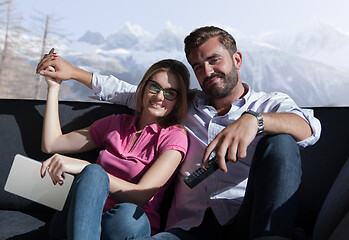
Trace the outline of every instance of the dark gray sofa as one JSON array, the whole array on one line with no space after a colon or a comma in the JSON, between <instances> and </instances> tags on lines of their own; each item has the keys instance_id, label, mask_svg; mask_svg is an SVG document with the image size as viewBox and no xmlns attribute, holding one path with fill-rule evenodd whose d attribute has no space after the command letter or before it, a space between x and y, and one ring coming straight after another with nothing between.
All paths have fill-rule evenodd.
<instances>
[{"instance_id":1,"label":"dark gray sofa","mask_svg":"<svg viewBox=\"0 0 349 240\"><path fill-rule=\"evenodd\" d=\"M18 197L3 190L15 154L19 153L41 161L46 159L50 156L43 153L40 146L42 121L45 107L45 101L39 100L18 100L0 99L0 144L1 148L0 193L0 239L46 239L49 221L54 211L25 199ZM317 145L306 148L302 151L303 167L303 180L299 190L301 195L301 209L298 222L299 229L306 234L309 240L312 235L313 229L322 205L333 183L349 155L349 143L348 138L349 128L348 124L349 116L349 107L327 107L325 108L315 108L315 115L320 119L323 129L322 135ZM127 107L105 103L67 102L60 102L60 114L61 124L64 132L88 126L97 119L111 114L126 113L132 113ZM71 155L93 162L97 159L98 150L81 154Z\"/></svg>"}]
</instances>

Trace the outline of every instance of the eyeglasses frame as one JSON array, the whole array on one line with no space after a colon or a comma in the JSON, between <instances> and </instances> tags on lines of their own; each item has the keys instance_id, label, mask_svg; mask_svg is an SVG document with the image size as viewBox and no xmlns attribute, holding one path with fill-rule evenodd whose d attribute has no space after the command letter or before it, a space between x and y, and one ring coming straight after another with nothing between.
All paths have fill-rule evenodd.
<instances>
[{"instance_id":1,"label":"eyeglasses frame","mask_svg":"<svg viewBox=\"0 0 349 240\"><path fill-rule=\"evenodd\" d=\"M146 88L148 91L149 92L153 94L159 94L160 92L160 91L164 91L162 92L164 93L167 91L165 90L170 90L176 92L177 94L175 98L173 99L168 99L165 94L164 95L163 93L164 97L164 98L169 101L173 101L177 99L181 94L178 90L171 88L166 88L166 89L161 86L160 84L153 80L149 79L146 82ZM157 92L156 93L152 92L148 87L148 83L151 82L157 85L159 89L161 90Z\"/></svg>"}]
</instances>

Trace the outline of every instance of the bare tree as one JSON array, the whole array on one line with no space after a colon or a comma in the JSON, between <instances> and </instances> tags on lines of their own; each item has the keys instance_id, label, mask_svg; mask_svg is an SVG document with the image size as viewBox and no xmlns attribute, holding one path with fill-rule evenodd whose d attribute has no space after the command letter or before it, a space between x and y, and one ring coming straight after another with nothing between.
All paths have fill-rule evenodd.
<instances>
[{"instance_id":1,"label":"bare tree","mask_svg":"<svg viewBox=\"0 0 349 240\"><path fill-rule=\"evenodd\" d=\"M42 48L40 56L43 56L45 53L45 51L47 43L48 29L49 29L50 17L49 15L46 15L45 25L43 37L42 42ZM40 87L43 77L40 75L38 75L37 81L35 89L36 89L35 94L35 98L39 98L40 96Z\"/></svg>"},{"instance_id":2,"label":"bare tree","mask_svg":"<svg viewBox=\"0 0 349 240\"><path fill-rule=\"evenodd\" d=\"M17 41L16 41L20 36L20 32L22 32L26 30L21 26L21 22L22 18L15 10L15 5L13 1L14 0L8 0L6 1L0 2L0 6L6 8L4 12L5 12L5 16L3 21L2 24L4 27L4 39L2 45L2 49L0 57L0 77L6 62L5 64L6 58L7 58L11 55L11 51L14 46L15 46Z\"/></svg>"},{"instance_id":3,"label":"bare tree","mask_svg":"<svg viewBox=\"0 0 349 240\"><path fill-rule=\"evenodd\" d=\"M39 30L35 34L41 35L41 41L42 42L37 45L41 44L41 48L40 57L41 57L48 51L47 47L50 42L51 45L54 41L53 38L55 37L60 39L64 39L65 35L58 32L63 32L56 28L57 24L60 20L51 15L43 14L39 12L37 12L37 17L32 17L35 21L36 28L35 29ZM42 95L40 91L43 80L42 76L38 75L36 84L35 89L36 89L35 94L35 98L39 98L43 96L40 95ZM52 38L49 37L51 36Z\"/></svg>"},{"instance_id":4,"label":"bare tree","mask_svg":"<svg viewBox=\"0 0 349 240\"><path fill-rule=\"evenodd\" d=\"M52 46L57 42L65 38L55 27L59 21L51 15L41 13L37 11L36 17L30 17L35 20L31 22L30 32L22 27L21 22L22 19L16 11L14 0L0 0L0 88L0 98L34 98L39 99L45 97L45 91L40 90L47 89L42 86L44 82L40 76L35 74L34 63L41 58L44 53L48 51L47 47Z\"/></svg>"},{"instance_id":5,"label":"bare tree","mask_svg":"<svg viewBox=\"0 0 349 240\"><path fill-rule=\"evenodd\" d=\"M21 53L23 48L22 46L25 41L22 34L28 31L22 26L22 17L20 13L18 13L15 4L15 0L0 0L0 97L3 98L15 98L13 97L27 98L32 95L31 90L28 86L30 83L30 79L33 77L32 70L27 62L27 58Z\"/></svg>"},{"instance_id":6,"label":"bare tree","mask_svg":"<svg viewBox=\"0 0 349 240\"><path fill-rule=\"evenodd\" d=\"M2 50L0 58L0 75L1 75L4 64L5 59L8 51L9 40L9 33L10 11L11 13L10 8L11 1L7 1L0 4L3 5L7 5L7 10L5 14L5 18L3 22L4 26L5 24L4 32L5 32L3 44Z\"/></svg>"}]
</instances>

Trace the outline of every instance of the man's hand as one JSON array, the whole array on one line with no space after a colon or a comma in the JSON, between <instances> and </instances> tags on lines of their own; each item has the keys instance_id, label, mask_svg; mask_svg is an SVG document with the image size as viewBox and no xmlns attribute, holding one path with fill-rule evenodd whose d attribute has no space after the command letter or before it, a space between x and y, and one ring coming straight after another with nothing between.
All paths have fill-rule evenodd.
<instances>
[{"instance_id":1,"label":"man's hand","mask_svg":"<svg viewBox=\"0 0 349 240\"><path fill-rule=\"evenodd\" d=\"M55 54L54 49L53 47L49 52L48 54L44 54L43 58L42 58L38 64L36 69L36 73L38 74L43 70L47 68L49 66L53 66L48 64L47 63L47 62L54 59L54 56L56 56L56 52Z\"/></svg>"},{"instance_id":2,"label":"man's hand","mask_svg":"<svg viewBox=\"0 0 349 240\"><path fill-rule=\"evenodd\" d=\"M215 152L219 167L222 171L227 172L227 169L225 159L226 155L229 161L236 162L238 158L245 158L247 153L247 148L254 139L257 133L258 129L258 124L257 119L255 116L248 114L243 114L240 118L230 125L226 127L223 131L218 134L207 147L205 151L202 163L205 167L210 155L214 150Z\"/></svg>"},{"instance_id":3,"label":"man's hand","mask_svg":"<svg viewBox=\"0 0 349 240\"><path fill-rule=\"evenodd\" d=\"M57 81L61 81L68 80L74 78L76 70L74 66L73 66L68 62L63 59L59 56L54 53L54 49L51 49L48 55L46 53L37 66L36 73L42 75L46 77L50 77L56 79ZM55 68L55 72L45 70L50 66L51 66Z\"/></svg>"},{"instance_id":4,"label":"man's hand","mask_svg":"<svg viewBox=\"0 0 349 240\"><path fill-rule=\"evenodd\" d=\"M247 153L247 148L254 139L258 131L258 121L256 117L250 114L243 114L240 118L220 132L215 138L207 147L205 151L202 163L205 166L211 153L215 151L219 167L222 171L226 172L227 170L225 159L226 154L229 161L236 162L238 158L245 158ZM264 132L268 134L290 134L297 142L304 140L312 135L312 130L309 124L301 117L293 113L263 113Z\"/></svg>"},{"instance_id":5,"label":"man's hand","mask_svg":"<svg viewBox=\"0 0 349 240\"><path fill-rule=\"evenodd\" d=\"M56 80L57 82L72 79L77 80L85 85L90 88L92 88L92 74L82 69L75 67L68 62L63 59L55 53L53 47L47 55L46 53L37 66L36 73L46 77L50 77ZM55 72L45 70L50 66L55 67Z\"/></svg>"}]
</instances>

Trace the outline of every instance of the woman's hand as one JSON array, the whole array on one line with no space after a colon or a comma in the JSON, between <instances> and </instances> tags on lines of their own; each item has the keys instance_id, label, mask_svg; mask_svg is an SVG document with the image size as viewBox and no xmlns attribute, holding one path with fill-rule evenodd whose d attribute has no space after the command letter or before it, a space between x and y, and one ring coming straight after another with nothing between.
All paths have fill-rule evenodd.
<instances>
[{"instance_id":1,"label":"woman's hand","mask_svg":"<svg viewBox=\"0 0 349 240\"><path fill-rule=\"evenodd\" d=\"M45 161L43 163L40 171L42 179L45 175L47 170L52 180L54 185L58 184L62 185L64 180L64 178L63 173L76 174L78 174L90 163L86 161L69 157L58 154L54 154L54 155Z\"/></svg>"},{"instance_id":2,"label":"woman's hand","mask_svg":"<svg viewBox=\"0 0 349 240\"><path fill-rule=\"evenodd\" d=\"M45 75L45 78L49 88L51 87L55 87L55 86L59 87L62 81L63 80L58 80L54 78L47 75L46 77ZM55 68L51 66L49 66L44 70L47 72L55 72Z\"/></svg>"}]
</instances>

